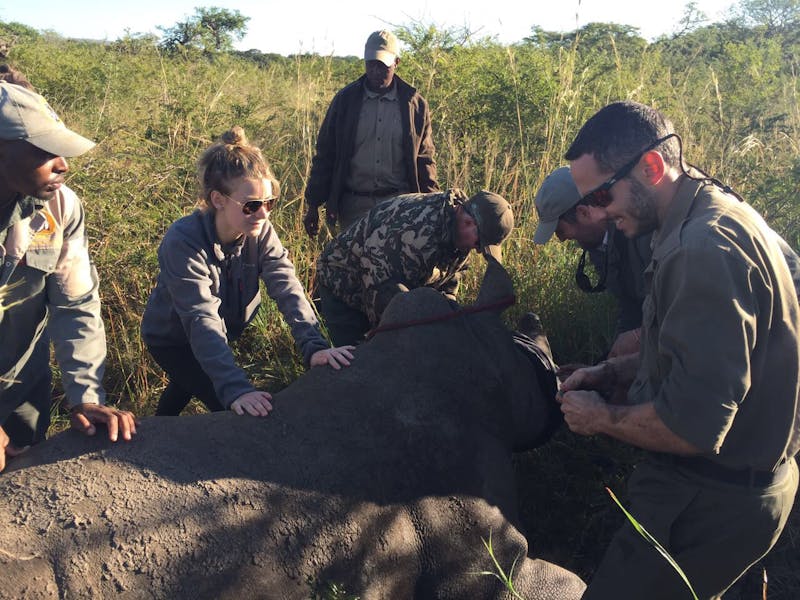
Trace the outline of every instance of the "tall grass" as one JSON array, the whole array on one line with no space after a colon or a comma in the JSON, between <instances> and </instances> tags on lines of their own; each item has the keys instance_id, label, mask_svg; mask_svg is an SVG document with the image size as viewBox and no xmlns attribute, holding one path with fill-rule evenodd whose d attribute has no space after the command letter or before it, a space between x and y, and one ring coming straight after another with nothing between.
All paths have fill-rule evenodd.
<instances>
[{"instance_id":1,"label":"tall grass","mask_svg":"<svg viewBox=\"0 0 800 600\"><path fill-rule=\"evenodd\" d=\"M508 314L509 322L530 309L541 314L558 362L592 362L608 347L614 326L613 303L606 295L585 295L576 290L573 277L578 252L571 244L532 245L537 218L532 204L536 189L550 171L563 163L562 154L584 120L608 101L630 98L664 108L684 137L686 157L738 188L796 248L799 242L800 126L796 48L782 49L771 39L720 39L719 33L701 31L652 44L618 35L576 36L577 43L535 42L504 46L485 39L469 44L430 44L436 35L416 40L400 65L399 74L418 88L431 104L441 185L473 191L486 187L507 197L515 208L517 226L504 249L505 261L515 281L519 303ZM91 251L98 266L109 350L106 384L110 399L143 415L151 414L166 380L144 350L139 334L140 318L157 270L156 249L167 227L195 206L194 164L201 150L232 125L240 124L272 163L282 183L285 198L271 217L307 288L313 289L314 261L326 237L309 241L302 228L303 198L317 132L333 93L363 72L360 61L310 55L254 61L234 56L163 55L154 45L130 39L107 45L71 41L48 35L24 40L12 49L10 59L50 101L68 125L99 141L96 149L72 161L68 184L85 200ZM606 483L619 488L637 453L607 440L579 440L563 431L547 448L518 458L521 468L539 472L536 480L520 481L521 489L535 501L522 510L533 539L542 541L535 550L588 575L617 521L602 489ZM288 331L272 302L266 301L258 318L235 348L240 362L267 390L277 391L303 371ZM482 267L477 257L461 293L465 303L475 296ZM800 590L798 578L787 575L786 589ZM542 520L539 510L557 504Z\"/></svg>"}]
</instances>

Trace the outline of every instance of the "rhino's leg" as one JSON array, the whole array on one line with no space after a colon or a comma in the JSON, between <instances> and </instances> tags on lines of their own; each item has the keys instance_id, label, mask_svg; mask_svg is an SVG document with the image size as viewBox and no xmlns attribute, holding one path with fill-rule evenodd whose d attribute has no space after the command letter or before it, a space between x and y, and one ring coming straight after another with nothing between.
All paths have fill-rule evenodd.
<instances>
[{"instance_id":1,"label":"rhino's leg","mask_svg":"<svg viewBox=\"0 0 800 600\"><path fill-rule=\"evenodd\" d=\"M527 557L528 548L527 541L500 507L488 504L485 500L468 496L452 496L448 498L425 498L416 503L412 511L412 518L418 531L421 544L419 551L423 571L418 581L414 597L442 600L460 600L466 598L480 598L484 600L502 600L510 596L508 591L497 578L487 573L496 572L495 560L507 575L513 571L512 579L515 587L526 600L578 600L586 587L578 576L556 565ZM491 556L484 543L488 544L491 535Z\"/></svg>"},{"instance_id":2,"label":"rhino's leg","mask_svg":"<svg viewBox=\"0 0 800 600\"><path fill-rule=\"evenodd\" d=\"M554 372L556 368L551 348L542 323L540 317L536 314L532 312L527 312L519 319L516 330L530 338L541 352L543 362L550 363L550 367Z\"/></svg>"},{"instance_id":3,"label":"rhino's leg","mask_svg":"<svg viewBox=\"0 0 800 600\"><path fill-rule=\"evenodd\" d=\"M586 587L583 581L574 573L552 563L539 559L527 558L517 563L517 570L513 579L515 589L525 600L579 600Z\"/></svg>"}]
</instances>

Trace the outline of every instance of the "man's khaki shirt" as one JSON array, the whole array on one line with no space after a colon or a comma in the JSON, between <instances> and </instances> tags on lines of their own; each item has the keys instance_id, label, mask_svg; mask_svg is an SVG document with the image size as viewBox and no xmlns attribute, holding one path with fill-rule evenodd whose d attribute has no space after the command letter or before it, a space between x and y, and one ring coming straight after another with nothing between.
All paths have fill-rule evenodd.
<instances>
[{"instance_id":1,"label":"man's khaki shirt","mask_svg":"<svg viewBox=\"0 0 800 600\"><path fill-rule=\"evenodd\" d=\"M654 402L657 413L669 429L698 448L715 461L729 467L770 470L796 448L800 359L798 348L798 303L789 269L776 235L749 205L723 193L713 185L684 178L660 229L655 233L653 258L644 275L650 291L644 302L641 365L628 397L634 403Z\"/></svg>"},{"instance_id":2,"label":"man's khaki shirt","mask_svg":"<svg viewBox=\"0 0 800 600\"><path fill-rule=\"evenodd\" d=\"M0 285L6 285L0 311L0 403L17 406L27 399L16 397L14 382L28 363L45 329L54 346L55 356L60 367L67 401L70 406L103 403L106 395L102 385L106 354L106 342L100 303L96 270L90 260L84 222L84 210L76 194L66 186L62 186L51 200L44 201L33 198L22 198L0 225ZM34 366L39 369L50 369L47 362Z\"/></svg>"},{"instance_id":3,"label":"man's khaki shirt","mask_svg":"<svg viewBox=\"0 0 800 600\"><path fill-rule=\"evenodd\" d=\"M403 133L400 104L398 98L396 82L389 91L383 95L370 91L364 84L364 94L359 115L350 167L346 185L349 190L368 194L377 190L393 189L402 192L407 191L407 175L403 149Z\"/></svg>"}]
</instances>

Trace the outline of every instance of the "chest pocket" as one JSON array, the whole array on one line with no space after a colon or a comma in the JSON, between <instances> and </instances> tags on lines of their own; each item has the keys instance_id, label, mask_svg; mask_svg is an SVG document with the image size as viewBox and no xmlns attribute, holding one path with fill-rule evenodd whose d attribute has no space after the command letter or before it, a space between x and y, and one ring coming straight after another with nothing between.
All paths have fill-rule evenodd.
<instances>
[{"instance_id":1,"label":"chest pocket","mask_svg":"<svg viewBox=\"0 0 800 600\"><path fill-rule=\"evenodd\" d=\"M46 208L32 216L29 222L29 242L27 248L24 252L24 263L30 267L50 274L56 270L63 246L63 230L57 226L54 218Z\"/></svg>"}]
</instances>

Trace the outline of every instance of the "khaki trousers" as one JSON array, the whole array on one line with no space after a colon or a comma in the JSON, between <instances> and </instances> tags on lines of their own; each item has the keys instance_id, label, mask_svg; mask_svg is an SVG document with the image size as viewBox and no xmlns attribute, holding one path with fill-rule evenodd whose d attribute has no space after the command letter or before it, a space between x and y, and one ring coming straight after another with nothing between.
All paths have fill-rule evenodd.
<instances>
[{"instance_id":1,"label":"khaki trousers","mask_svg":"<svg viewBox=\"0 0 800 600\"><path fill-rule=\"evenodd\" d=\"M631 514L662 544L681 567L701 600L716 599L748 569L773 547L785 525L791 511L798 485L798 469L794 458L780 469L778 478L766 488L723 483L698 476L679 467L647 461L637 466L628 483ZM584 596L584 600L691 600L691 593L675 571L626 521L614 537Z\"/></svg>"}]
</instances>

